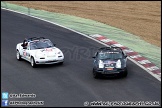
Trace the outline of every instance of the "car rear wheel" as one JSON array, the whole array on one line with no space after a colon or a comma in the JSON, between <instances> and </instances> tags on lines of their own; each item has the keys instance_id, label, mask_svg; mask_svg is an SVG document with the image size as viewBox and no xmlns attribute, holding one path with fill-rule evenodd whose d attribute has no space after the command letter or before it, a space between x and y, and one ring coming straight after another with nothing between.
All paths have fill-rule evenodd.
<instances>
[{"instance_id":1,"label":"car rear wheel","mask_svg":"<svg viewBox=\"0 0 162 108\"><path fill-rule=\"evenodd\" d=\"M34 69L36 67L36 63L35 62L34 57L31 57L31 65Z\"/></svg>"},{"instance_id":2,"label":"car rear wheel","mask_svg":"<svg viewBox=\"0 0 162 108\"><path fill-rule=\"evenodd\" d=\"M16 54L17 60L19 60L20 62L21 58L21 57L19 52L18 49Z\"/></svg>"}]
</instances>

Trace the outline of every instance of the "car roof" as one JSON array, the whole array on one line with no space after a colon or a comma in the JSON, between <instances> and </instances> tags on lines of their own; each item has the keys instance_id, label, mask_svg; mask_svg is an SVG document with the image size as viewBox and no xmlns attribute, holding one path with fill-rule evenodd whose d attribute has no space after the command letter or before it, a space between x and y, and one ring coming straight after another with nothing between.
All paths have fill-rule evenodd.
<instances>
[{"instance_id":1,"label":"car roof","mask_svg":"<svg viewBox=\"0 0 162 108\"><path fill-rule=\"evenodd\" d=\"M98 52L122 52L122 49L119 47L115 47L109 46L111 47L102 47L98 49Z\"/></svg>"}]
</instances>

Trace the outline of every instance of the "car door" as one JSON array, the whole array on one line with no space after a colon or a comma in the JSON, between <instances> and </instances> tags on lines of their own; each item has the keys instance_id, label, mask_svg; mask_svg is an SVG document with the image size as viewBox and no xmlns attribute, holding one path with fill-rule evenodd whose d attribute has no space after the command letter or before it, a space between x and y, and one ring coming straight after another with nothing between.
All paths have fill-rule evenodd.
<instances>
[{"instance_id":1,"label":"car door","mask_svg":"<svg viewBox=\"0 0 162 108\"><path fill-rule=\"evenodd\" d=\"M29 49L29 43L27 43L27 44L24 48L23 46L22 53L22 57L27 60L28 60L28 57L29 53L28 55Z\"/></svg>"},{"instance_id":2,"label":"car door","mask_svg":"<svg viewBox=\"0 0 162 108\"><path fill-rule=\"evenodd\" d=\"M28 50L24 47L23 46L22 53L22 57L26 59L26 50Z\"/></svg>"},{"instance_id":3,"label":"car door","mask_svg":"<svg viewBox=\"0 0 162 108\"><path fill-rule=\"evenodd\" d=\"M24 48L24 54L25 60L26 58L29 62L30 58L30 44L29 42L27 46L25 50Z\"/></svg>"},{"instance_id":4,"label":"car door","mask_svg":"<svg viewBox=\"0 0 162 108\"><path fill-rule=\"evenodd\" d=\"M26 45L27 41L25 40L24 40L21 45L20 50L20 54L24 59L26 54L26 52L25 54L26 50Z\"/></svg>"},{"instance_id":5,"label":"car door","mask_svg":"<svg viewBox=\"0 0 162 108\"><path fill-rule=\"evenodd\" d=\"M19 48L19 52L22 57L23 55L23 43L22 43Z\"/></svg>"}]
</instances>

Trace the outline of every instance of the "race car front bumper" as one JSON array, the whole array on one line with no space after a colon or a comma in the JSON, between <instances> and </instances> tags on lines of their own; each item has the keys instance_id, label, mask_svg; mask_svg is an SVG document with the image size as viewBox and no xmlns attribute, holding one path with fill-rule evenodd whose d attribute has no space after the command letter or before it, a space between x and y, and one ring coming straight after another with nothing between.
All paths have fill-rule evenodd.
<instances>
[{"instance_id":1,"label":"race car front bumper","mask_svg":"<svg viewBox=\"0 0 162 108\"><path fill-rule=\"evenodd\" d=\"M108 70L104 68L100 69L102 68L99 68L95 70L93 70L100 74L107 75L118 74L123 73L127 71L126 67L124 68L117 69L115 68L112 70Z\"/></svg>"},{"instance_id":2,"label":"race car front bumper","mask_svg":"<svg viewBox=\"0 0 162 108\"><path fill-rule=\"evenodd\" d=\"M64 61L64 57L57 58L53 57L49 57L51 58L39 59L35 59L35 63L38 64L53 64L60 63Z\"/></svg>"}]
</instances>

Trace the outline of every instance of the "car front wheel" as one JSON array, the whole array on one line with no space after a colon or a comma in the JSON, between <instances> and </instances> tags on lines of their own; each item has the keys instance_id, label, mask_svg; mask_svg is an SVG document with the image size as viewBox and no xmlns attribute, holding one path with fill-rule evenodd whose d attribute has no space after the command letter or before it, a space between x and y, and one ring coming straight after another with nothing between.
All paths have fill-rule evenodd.
<instances>
[{"instance_id":1,"label":"car front wheel","mask_svg":"<svg viewBox=\"0 0 162 108\"><path fill-rule=\"evenodd\" d=\"M58 63L61 65L63 65L63 62Z\"/></svg>"},{"instance_id":2,"label":"car front wheel","mask_svg":"<svg viewBox=\"0 0 162 108\"><path fill-rule=\"evenodd\" d=\"M127 77L127 73L128 75L127 69L122 73L122 77Z\"/></svg>"},{"instance_id":3,"label":"car front wheel","mask_svg":"<svg viewBox=\"0 0 162 108\"><path fill-rule=\"evenodd\" d=\"M21 57L19 52L18 49L16 54L17 60L19 60L20 62L21 58Z\"/></svg>"},{"instance_id":4,"label":"car front wheel","mask_svg":"<svg viewBox=\"0 0 162 108\"><path fill-rule=\"evenodd\" d=\"M34 69L36 67L36 63L35 62L34 57L31 57L31 65Z\"/></svg>"},{"instance_id":5,"label":"car front wheel","mask_svg":"<svg viewBox=\"0 0 162 108\"><path fill-rule=\"evenodd\" d=\"M100 76L99 72L98 74L93 68L93 77L96 79L98 79Z\"/></svg>"}]
</instances>

